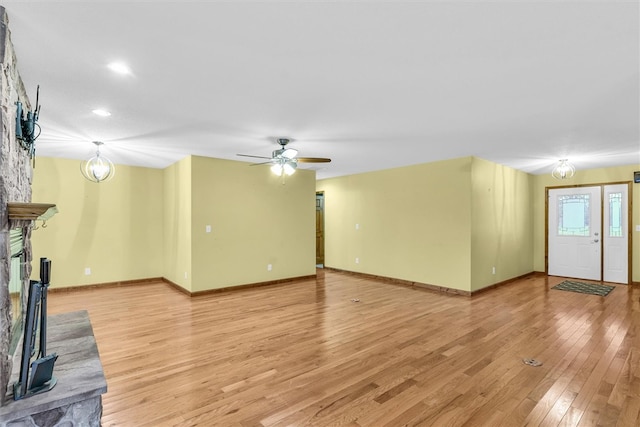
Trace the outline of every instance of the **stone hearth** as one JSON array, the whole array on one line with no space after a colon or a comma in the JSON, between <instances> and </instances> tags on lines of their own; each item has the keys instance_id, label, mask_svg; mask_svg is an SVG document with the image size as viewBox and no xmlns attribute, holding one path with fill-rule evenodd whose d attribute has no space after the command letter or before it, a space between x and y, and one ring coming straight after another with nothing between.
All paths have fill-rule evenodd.
<instances>
[{"instance_id":1,"label":"stone hearth","mask_svg":"<svg viewBox=\"0 0 640 427\"><path fill-rule=\"evenodd\" d=\"M99 426L102 413L102 395L108 390L88 314L86 310L49 316L47 348L48 354L57 353L58 357L53 374L57 379L57 383L51 391L17 401L8 401L0 410L0 427L12 427ZM15 374L13 380L18 380Z\"/></svg>"}]
</instances>

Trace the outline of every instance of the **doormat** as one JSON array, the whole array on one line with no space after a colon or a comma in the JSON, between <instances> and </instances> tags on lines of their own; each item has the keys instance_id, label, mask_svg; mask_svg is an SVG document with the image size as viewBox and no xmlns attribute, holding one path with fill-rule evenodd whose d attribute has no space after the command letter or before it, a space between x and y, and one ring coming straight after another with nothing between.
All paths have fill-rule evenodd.
<instances>
[{"instance_id":1,"label":"doormat","mask_svg":"<svg viewBox=\"0 0 640 427\"><path fill-rule=\"evenodd\" d=\"M594 295L603 296L607 296L616 286L603 285L588 283L565 280L561 283L551 288L554 289L575 292Z\"/></svg>"}]
</instances>

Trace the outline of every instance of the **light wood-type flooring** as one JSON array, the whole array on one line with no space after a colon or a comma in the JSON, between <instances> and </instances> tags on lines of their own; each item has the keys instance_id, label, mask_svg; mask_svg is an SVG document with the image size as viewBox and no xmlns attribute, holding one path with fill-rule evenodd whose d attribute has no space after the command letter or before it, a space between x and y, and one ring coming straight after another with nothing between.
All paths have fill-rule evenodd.
<instances>
[{"instance_id":1,"label":"light wood-type flooring","mask_svg":"<svg viewBox=\"0 0 640 427\"><path fill-rule=\"evenodd\" d=\"M344 273L320 270L316 279L191 298L163 283L87 289L49 294L50 314L85 309L89 311L108 383L102 421L104 426L612 426L637 426L640 408L640 287L617 286L607 298L549 289L563 279L539 275L528 277L469 298L413 289ZM539 368L523 364L523 358L533 358L543 363Z\"/></svg>"}]
</instances>

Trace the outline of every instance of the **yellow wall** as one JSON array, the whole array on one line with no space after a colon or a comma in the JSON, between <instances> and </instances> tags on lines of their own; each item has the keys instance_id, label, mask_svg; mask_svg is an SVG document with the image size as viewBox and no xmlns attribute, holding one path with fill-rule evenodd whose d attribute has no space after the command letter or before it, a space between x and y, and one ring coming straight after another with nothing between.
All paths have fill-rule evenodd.
<instances>
[{"instance_id":1,"label":"yellow wall","mask_svg":"<svg viewBox=\"0 0 640 427\"><path fill-rule=\"evenodd\" d=\"M109 182L98 184L87 181L80 173L79 161L62 159L38 157L33 178L33 203L56 203L59 213L49 220L46 228L40 228L32 232L34 279L39 275L38 261L41 256L52 259L52 287L61 287L139 279L162 276L161 262L163 237L162 228L162 170L134 167L118 166L116 176ZM86 267L91 268L91 275L84 275Z\"/></svg>"},{"instance_id":2,"label":"yellow wall","mask_svg":"<svg viewBox=\"0 0 640 427\"><path fill-rule=\"evenodd\" d=\"M163 255L162 276L189 291L192 290L192 278L191 257L192 253L191 236L192 226L191 222L192 210L191 178L192 164L192 158L189 156L163 170L163 192L164 196L163 213L163 233L164 237L163 246Z\"/></svg>"},{"instance_id":3,"label":"yellow wall","mask_svg":"<svg viewBox=\"0 0 640 427\"><path fill-rule=\"evenodd\" d=\"M633 164L628 166L609 168L603 168L587 170L578 170L573 178L561 182L553 178L548 174L534 176L533 200L534 266L535 271L545 271L545 187L574 185L597 184L633 181L633 171L640 171L640 164ZM632 245L633 249L632 270L632 280L640 283L640 232L635 231L636 225L640 225L640 184L632 184L633 207L632 212Z\"/></svg>"},{"instance_id":4,"label":"yellow wall","mask_svg":"<svg viewBox=\"0 0 640 427\"><path fill-rule=\"evenodd\" d=\"M286 178L283 186L282 179L273 175L268 167L250 167L248 163L193 156L192 161L192 230L193 292L197 291L315 274L315 172L300 169L292 176ZM206 225L211 225L211 233L206 233ZM272 271L267 270L267 264L272 264Z\"/></svg>"},{"instance_id":5,"label":"yellow wall","mask_svg":"<svg viewBox=\"0 0 640 427\"><path fill-rule=\"evenodd\" d=\"M317 190L325 192L325 264L329 267L470 291L471 282L471 179L472 157L456 159L317 181Z\"/></svg>"},{"instance_id":6,"label":"yellow wall","mask_svg":"<svg viewBox=\"0 0 640 427\"><path fill-rule=\"evenodd\" d=\"M473 158L472 169L472 185L471 290L477 290L487 286L529 273L533 270L533 238L532 187L533 177L523 172L478 158Z\"/></svg>"},{"instance_id":7,"label":"yellow wall","mask_svg":"<svg viewBox=\"0 0 640 427\"><path fill-rule=\"evenodd\" d=\"M34 260L44 255L53 260L53 287L63 287L160 277L164 277L191 292L311 275L315 274L315 171L301 170L287 179L285 185L265 167L249 167L247 163L190 156L163 170L117 165L117 175L109 182L97 184L86 181L79 172L79 161L39 157L33 184L33 201L56 203L60 212L48 222L47 227L33 231ZM205 233L205 225L211 225L212 233ZM86 267L91 268L91 276L83 274Z\"/></svg>"}]
</instances>

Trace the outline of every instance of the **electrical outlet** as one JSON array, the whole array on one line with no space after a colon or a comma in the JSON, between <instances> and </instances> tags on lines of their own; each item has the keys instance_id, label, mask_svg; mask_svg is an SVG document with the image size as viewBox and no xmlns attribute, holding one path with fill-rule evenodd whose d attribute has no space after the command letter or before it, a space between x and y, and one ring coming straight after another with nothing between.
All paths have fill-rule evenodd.
<instances>
[{"instance_id":1,"label":"electrical outlet","mask_svg":"<svg viewBox=\"0 0 640 427\"><path fill-rule=\"evenodd\" d=\"M357 256L355 259L355 263L358 264L359 264L359 259Z\"/></svg>"},{"instance_id":2,"label":"electrical outlet","mask_svg":"<svg viewBox=\"0 0 640 427\"><path fill-rule=\"evenodd\" d=\"M87 275L91 275L91 268L88 267L84 269L84 274Z\"/></svg>"},{"instance_id":3,"label":"electrical outlet","mask_svg":"<svg viewBox=\"0 0 640 427\"><path fill-rule=\"evenodd\" d=\"M211 225L206 225L205 229L206 233L211 233Z\"/></svg>"},{"instance_id":4,"label":"electrical outlet","mask_svg":"<svg viewBox=\"0 0 640 427\"><path fill-rule=\"evenodd\" d=\"M640 232L640 225L636 225L636 231L639 232Z\"/></svg>"},{"instance_id":5,"label":"electrical outlet","mask_svg":"<svg viewBox=\"0 0 640 427\"><path fill-rule=\"evenodd\" d=\"M360 226L359 223L356 223L355 225L355 229L358 230L359 230Z\"/></svg>"},{"instance_id":6,"label":"electrical outlet","mask_svg":"<svg viewBox=\"0 0 640 427\"><path fill-rule=\"evenodd\" d=\"M184 278L187 279L188 275L187 276L187 272L184 272Z\"/></svg>"},{"instance_id":7,"label":"electrical outlet","mask_svg":"<svg viewBox=\"0 0 640 427\"><path fill-rule=\"evenodd\" d=\"M496 269L494 265L492 268L492 274L495 275L496 273Z\"/></svg>"},{"instance_id":8,"label":"electrical outlet","mask_svg":"<svg viewBox=\"0 0 640 427\"><path fill-rule=\"evenodd\" d=\"M272 264L268 264L267 267L267 271L272 271Z\"/></svg>"}]
</instances>

